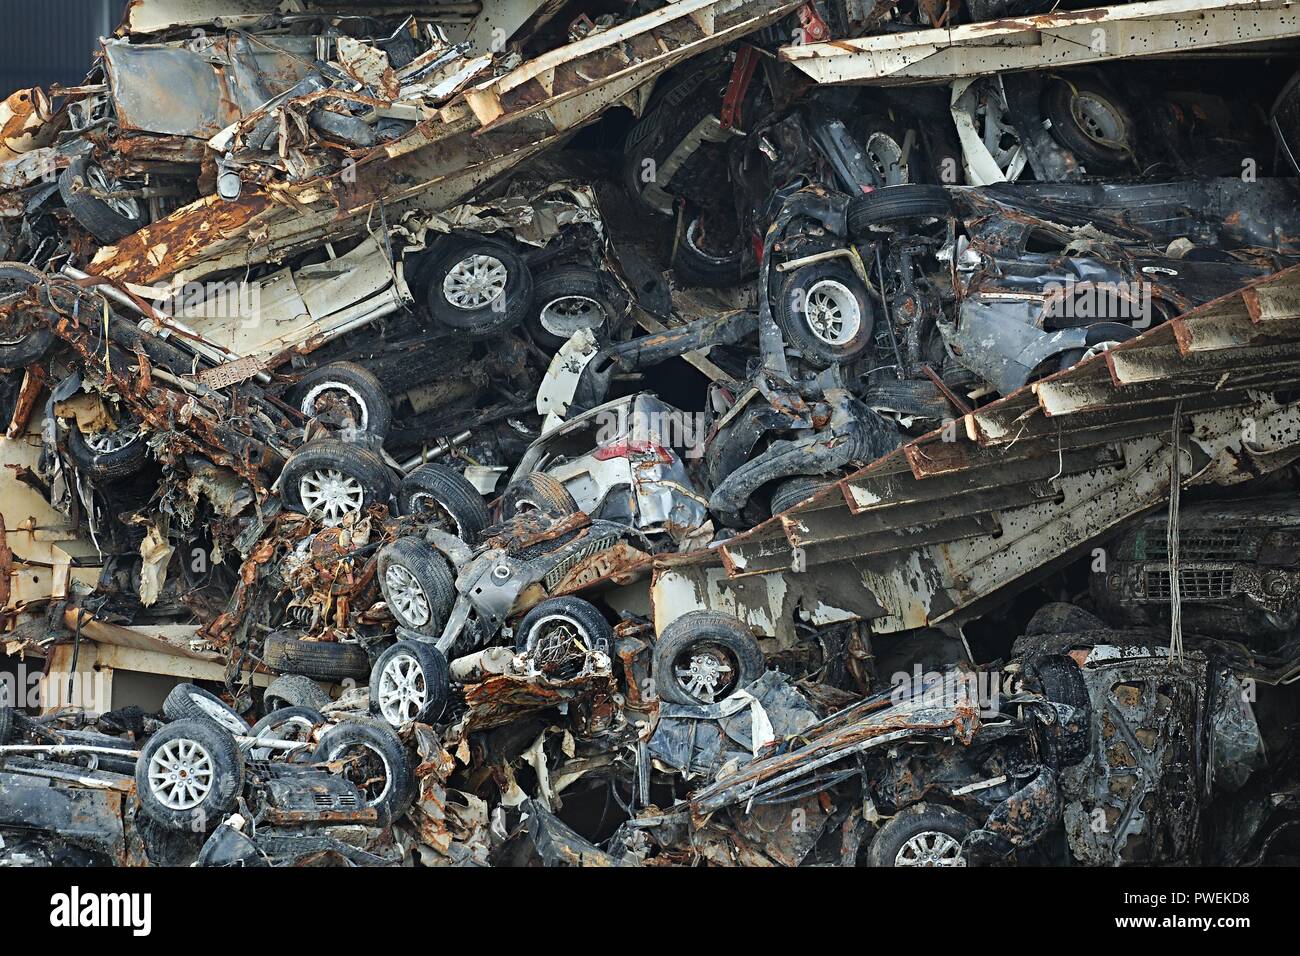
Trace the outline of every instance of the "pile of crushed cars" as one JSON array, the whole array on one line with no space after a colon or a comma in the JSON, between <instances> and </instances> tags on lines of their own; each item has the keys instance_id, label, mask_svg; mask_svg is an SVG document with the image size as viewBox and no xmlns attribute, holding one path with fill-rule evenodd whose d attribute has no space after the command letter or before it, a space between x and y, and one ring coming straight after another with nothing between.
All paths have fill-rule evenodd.
<instances>
[{"instance_id":1,"label":"pile of crushed cars","mask_svg":"<svg viewBox=\"0 0 1300 956\"><path fill-rule=\"evenodd\" d=\"M768 865L1255 864L1297 857L1300 785L1300 179L1299 27L1286 4L1156 0L1087 9L1084 3L728 0L418 3L134 0L81 86L17 91L0 106L0 643L0 863L171 865Z\"/></svg>"}]
</instances>

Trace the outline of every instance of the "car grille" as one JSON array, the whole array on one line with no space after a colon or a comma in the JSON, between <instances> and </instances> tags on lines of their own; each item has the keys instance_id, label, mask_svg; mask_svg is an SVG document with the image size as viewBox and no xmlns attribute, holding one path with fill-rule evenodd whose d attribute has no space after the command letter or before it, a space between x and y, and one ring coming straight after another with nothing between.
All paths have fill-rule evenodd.
<instances>
[{"instance_id":1,"label":"car grille","mask_svg":"<svg viewBox=\"0 0 1300 956\"><path fill-rule=\"evenodd\" d=\"M1222 529L1199 531L1184 531L1180 533L1179 551L1180 561L1244 561L1253 560L1255 556L1253 543L1255 539L1247 528L1227 528ZM1144 544L1145 559L1149 561L1168 561L1168 551L1164 527L1149 530Z\"/></svg>"},{"instance_id":2,"label":"car grille","mask_svg":"<svg viewBox=\"0 0 1300 956\"><path fill-rule=\"evenodd\" d=\"M1179 571L1180 600L1206 602L1228 599L1232 593L1233 573L1231 569L1206 569L1184 568ZM1147 569L1145 576L1145 591L1147 600L1167 600L1171 598L1169 569Z\"/></svg>"},{"instance_id":3,"label":"car grille","mask_svg":"<svg viewBox=\"0 0 1300 956\"><path fill-rule=\"evenodd\" d=\"M617 536L609 535L600 537L575 550L563 559L545 575L544 586L549 591L554 589L568 574L577 565L593 555L612 547L618 540Z\"/></svg>"}]
</instances>

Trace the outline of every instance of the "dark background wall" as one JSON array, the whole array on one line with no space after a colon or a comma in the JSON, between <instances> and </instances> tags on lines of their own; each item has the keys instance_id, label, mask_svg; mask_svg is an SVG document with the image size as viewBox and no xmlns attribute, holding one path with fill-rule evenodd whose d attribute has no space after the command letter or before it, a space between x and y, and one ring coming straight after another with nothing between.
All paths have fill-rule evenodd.
<instances>
[{"instance_id":1,"label":"dark background wall","mask_svg":"<svg viewBox=\"0 0 1300 956\"><path fill-rule=\"evenodd\" d=\"M81 83L90 67L98 38L112 32L120 22L126 4L125 0L0 0L0 100L17 89L58 83L73 85Z\"/></svg>"}]
</instances>

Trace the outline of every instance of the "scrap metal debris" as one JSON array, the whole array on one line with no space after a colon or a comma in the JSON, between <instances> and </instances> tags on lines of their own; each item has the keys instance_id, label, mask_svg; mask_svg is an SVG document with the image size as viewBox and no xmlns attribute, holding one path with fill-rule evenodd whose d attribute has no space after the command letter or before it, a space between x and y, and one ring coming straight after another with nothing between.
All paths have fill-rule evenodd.
<instances>
[{"instance_id":1,"label":"scrap metal debris","mask_svg":"<svg viewBox=\"0 0 1300 956\"><path fill-rule=\"evenodd\" d=\"M0 108L0 864L22 865L385 866L876 866L1250 864L1295 859L1300 774L1300 472L1300 26L1282 3L1164 0L1083 9L1044 2L872 3L849 0L640 0L624 4L134 0L80 86L15 91Z\"/></svg>"}]
</instances>

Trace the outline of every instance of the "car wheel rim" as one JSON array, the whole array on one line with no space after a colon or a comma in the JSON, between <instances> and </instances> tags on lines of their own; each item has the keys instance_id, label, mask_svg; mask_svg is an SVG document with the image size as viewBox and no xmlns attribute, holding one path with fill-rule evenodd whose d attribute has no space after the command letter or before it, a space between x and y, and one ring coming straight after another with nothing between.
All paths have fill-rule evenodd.
<instances>
[{"instance_id":1,"label":"car wheel rim","mask_svg":"<svg viewBox=\"0 0 1300 956\"><path fill-rule=\"evenodd\" d=\"M444 504L431 494L426 492L416 492L410 496L409 503L412 513L442 530L450 531L463 541L468 540L461 522L446 508Z\"/></svg>"},{"instance_id":2,"label":"car wheel rim","mask_svg":"<svg viewBox=\"0 0 1300 956\"><path fill-rule=\"evenodd\" d=\"M1072 100L1072 112L1076 122L1083 133L1091 140L1099 145L1111 148L1121 147L1125 141L1125 124L1122 117L1114 105L1100 96L1086 92L1076 93Z\"/></svg>"},{"instance_id":3,"label":"car wheel rim","mask_svg":"<svg viewBox=\"0 0 1300 956\"><path fill-rule=\"evenodd\" d=\"M734 258L734 254L728 255L720 255L707 251L702 244L706 238L702 224L699 217L691 221L686 230L684 240L689 247L697 256L718 264L724 264L729 262Z\"/></svg>"},{"instance_id":4,"label":"car wheel rim","mask_svg":"<svg viewBox=\"0 0 1300 956\"><path fill-rule=\"evenodd\" d=\"M706 704L710 704L729 695L735 689L739 675L738 661L728 649L720 645L709 643L698 643L689 648L674 661L673 672L679 686L687 695Z\"/></svg>"},{"instance_id":5,"label":"car wheel rim","mask_svg":"<svg viewBox=\"0 0 1300 956\"><path fill-rule=\"evenodd\" d=\"M347 384L339 382L322 382L311 388L303 398L299 410L308 417L316 417L318 405L323 397L333 401L342 400L346 405L357 428L362 431L367 431L369 424L369 412L367 404L357 390Z\"/></svg>"},{"instance_id":6,"label":"car wheel rim","mask_svg":"<svg viewBox=\"0 0 1300 956\"><path fill-rule=\"evenodd\" d=\"M247 728L237 717L233 715L222 706L215 702L191 693L190 699L195 706L207 716L225 728L237 734L242 734L246 732Z\"/></svg>"},{"instance_id":7,"label":"car wheel rim","mask_svg":"<svg viewBox=\"0 0 1300 956\"><path fill-rule=\"evenodd\" d=\"M121 451L136 441L140 435L136 428L119 428L111 431L106 429L89 435L83 435L86 445L94 454L101 455Z\"/></svg>"},{"instance_id":8,"label":"car wheel rim","mask_svg":"<svg viewBox=\"0 0 1300 956\"><path fill-rule=\"evenodd\" d=\"M339 524L346 515L359 511L363 505L366 491L358 479L339 470L326 468L310 471L299 479L299 492L302 503L309 512L318 512L322 514L326 524L331 526Z\"/></svg>"},{"instance_id":9,"label":"car wheel rim","mask_svg":"<svg viewBox=\"0 0 1300 956\"><path fill-rule=\"evenodd\" d=\"M806 293L804 310L806 323L813 334L819 341L832 346L842 346L851 342L858 334L862 326L861 310L855 295L841 282L829 279L816 282Z\"/></svg>"},{"instance_id":10,"label":"car wheel rim","mask_svg":"<svg viewBox=\"0 0 1300 956\"><path fill-rule=\"evenodd\" d=\"M276 726L259 731L258 738L263 739L290 742L307 742L314 727L313 722L305 716L295 715L285 720ZM250 756L256 760L268 760L273 758L278 751L271 748L256 748L250 749Z\"/></svg>"},{"instance_id":11,"label":"car wheel rim","mask_svg":"<svg viewBox=\"0 0 1300 956\"><path fill-rule=\"evenodd\" d=\"M407 622L414 626L419 627L428 623L431 615L429 601L423 589L413 574L406 568L397 564L389 565L385 573L385 582L388 598Z\"/></svg>"},{"instance_id":12,"label":"car wheel rim","mask_svg":"<svg viewBox=\"0 0 1300 956\"><path fill-rule=\"evenodd\" d=\"M1098 354L1112 350L1123 343L1117 340L1107 340L1088 347L1080 360L1081 361L1091 358Z\"/></svg>"},{"instance_id":13,"label":"car wheel rim","mask_svg":"<svg viewBox=\"0 0 1300 956\"><path fill-rule=\"evenodd\" d=\"M428 700L428 690L426 678L419 661L409 653L399 652L389 659L381 672L378 693L380 712L387 722L395 726L400 726L417 718Z\"/></svg>"},{"instance_id":14,"label":"car wheel rim","mask_svg":"<svg viewBox=\"0 0 1300 956\"><path fill-rule=\"evenodd\" d=\"M897 852L894 861L896 867L965 867L966 863L961 847L961 843L952 835L938 831L923 831L908 839Z\"/></svg>"},{"instance_id":15,"label":"car wheel rim","mask_svg":"<svg viewBox=\"0 0 1300 956\"><path fill-rule=\"evenodd\" d=\"M584 658L589 651L594 650L594 642L588 630L581 624L567 615L546 615L534 625L527 639L528 652L537 670L545 672L552 672L577 659Z\"/></svg>"},{"instance_id":16,"label":"car wheel rim","mask_svg":"<svg viewBox=\"0 0 1300 956\"><path fill-rule=\"evenodd\" d=\"M444 278L442 286L444 297L454 307L465 310L476 310L486 307L504 295L508 279L508 272L504 262L492 256L479 254L467 257L456 263Z\"/></svg>"},{"instance_id":17,"label":"car wheel rim","mask_svg":"<svg viewBox=\"0 0 1300 956\"><path fill-rule=\"evenodd\" d=\"M903 150L899 143L889 135L878 132L873 134L867 139L866 150L867 158L876 171L881 183L886 186L908 183L908 167L903 161Z\"/></svg>"},{"instance_id":18,"label":"car wheel rim","mask_svg":"<svg viewBox=\"0 0 1300 956\"><path fill-rule=\"evenodd\" d=\"M118 183L110 179L102 168L96 165L87 166L86 178L91 188L98 194L101 201L116 214L134 222L141 219L140 208L135 198L111 196L119 187Z\"/></svg>"},{"instance_id":19,"label":"car wheel rim","mask_svg":"<svg viewBox=\"0 0 1300 956\"><path fill-rule=\"evenodd\" d=\"M154 796L168 809L180 811L190 810L200 805L211 792L215 781L214 763L210 755L198 742L183 738L166 741L150 758L148 770L150 788Z\"/></svg>"},{"instance_id":20,"label":"car wheel rim","mask_svg":"<svg viewBox=\"0 0 1300 956\"><path fill-rule=\"evenodd\" d=\"M329 755L329 762L344 761L343 776L355 784L364 795L368 804L373 805L380 803L387 795L391 786L391 769L385 756L374 747L363 743L349 743L337 745Z\"/></svg>"},{"instance_id":21,"label":"car wheel rim","mask_svg":"<svg viewBox=\"0 0 1300 956\"><path fill-rule=\"evenodd\" d=\"M604 322L605 314L599 302L587 296L571 295L556 298L545 304L540 312L539 319L541 325L548 333L566 339L580 329L596 329Z\"/></svg>"}]
</instances>

